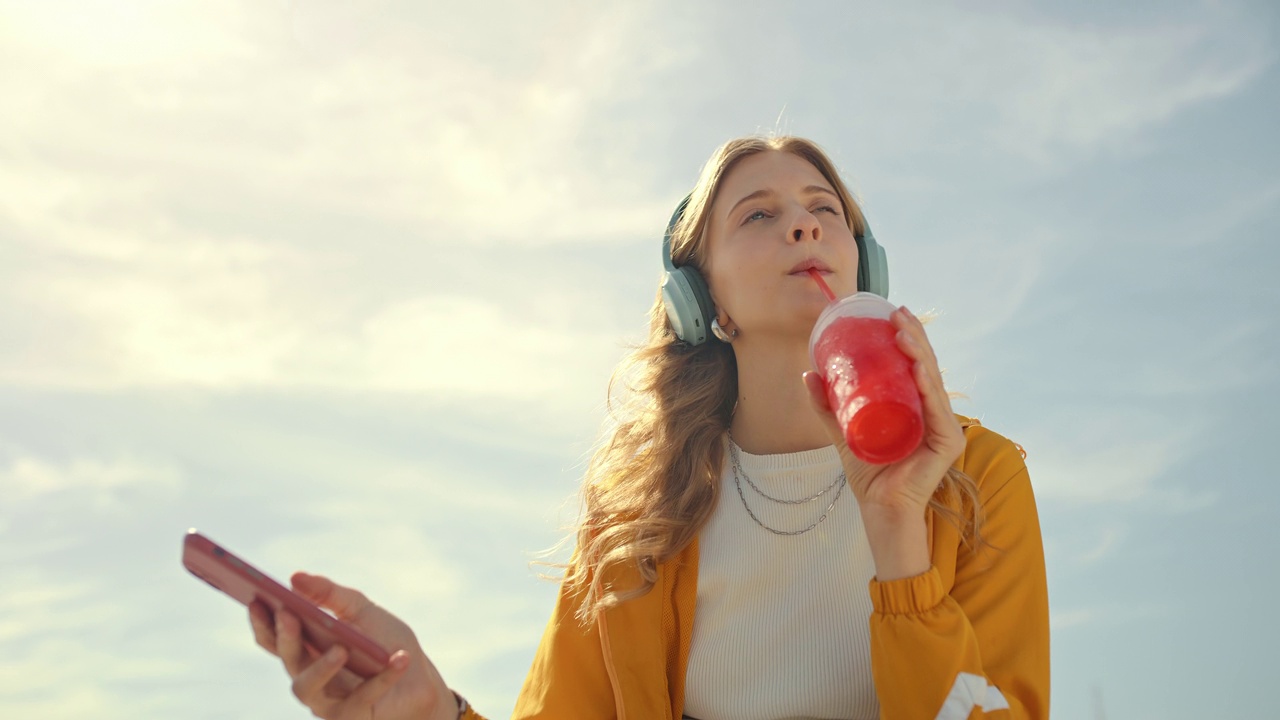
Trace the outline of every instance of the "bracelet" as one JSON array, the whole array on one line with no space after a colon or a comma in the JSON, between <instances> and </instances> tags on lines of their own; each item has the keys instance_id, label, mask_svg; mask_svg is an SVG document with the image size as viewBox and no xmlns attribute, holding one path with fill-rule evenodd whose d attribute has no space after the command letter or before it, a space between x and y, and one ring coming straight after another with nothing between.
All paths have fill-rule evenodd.
<instances>
[{"instance_id":1,"label":"bracelet","mask_svg":"<svg viewBox=\"0 0 1280 720\"><path fill-rule=\"evenodd\" d=\"M469 708L467 701L459 694L456 691L450 690L455 698L458 709L458 720L462 720Z\"/></svg>"}]
</instances>

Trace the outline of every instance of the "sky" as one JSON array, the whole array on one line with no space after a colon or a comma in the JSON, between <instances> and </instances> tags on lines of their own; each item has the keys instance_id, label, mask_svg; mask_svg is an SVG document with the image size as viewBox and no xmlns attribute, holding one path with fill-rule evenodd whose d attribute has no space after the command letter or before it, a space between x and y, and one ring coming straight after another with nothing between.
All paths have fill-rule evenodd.
<instances>
[{"instance_id":1,"label":"sky","mask_svg":"<svg viewBox=\"0 0 1280 720\"><path fill-rule=\"evenodd\" d=\"M335 0L205 2L0 2L0 441L0 717L125 720L306 717L277 661L255 646L243 611L179 566L181 537L194 526L278 578L302 568L356 587L409 622L446 679L491 718L508 716L555 598L534 561L566 535L587 456L601 433L610 371L641 336L657 289L664 222L716 145L741 134L788 133L813 138L833 156L888 253L893 302L937 315L927 328L961 412L1025 446L1042 525L1051 596L1053 717L1118 720L1272 716L1277 615L1280 491L1274 479L1280 303L1280 137L1280 9L1262 0L1179 2L476 2L468 4Z\"/></svg>"}]
</instances>

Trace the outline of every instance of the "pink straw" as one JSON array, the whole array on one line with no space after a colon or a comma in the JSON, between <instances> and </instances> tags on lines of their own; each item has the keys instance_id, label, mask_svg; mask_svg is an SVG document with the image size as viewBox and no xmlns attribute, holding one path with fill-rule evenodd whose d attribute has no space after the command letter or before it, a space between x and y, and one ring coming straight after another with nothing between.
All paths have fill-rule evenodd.
<instances>
[{"instance_id":1,"label":"pink straw","mask_svg":"<svg viewBox=\"0 0 1280 720\"><path fill-rule=\"evenodd\" d=\"M815 268L812 268L807 271L817 284L829 301L834 302L838 299L822 277L819 271Z\"/></svg>"}]
</instances>

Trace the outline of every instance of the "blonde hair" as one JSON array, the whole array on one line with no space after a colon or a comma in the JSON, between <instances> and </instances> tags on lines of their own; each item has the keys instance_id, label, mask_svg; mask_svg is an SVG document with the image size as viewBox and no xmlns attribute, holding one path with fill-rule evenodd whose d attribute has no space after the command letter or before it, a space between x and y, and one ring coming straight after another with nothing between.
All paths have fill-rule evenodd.
<instances>
[{"instance_id":1,"label":"blonde hair","mask_svg":"<svg viewBox=\"0 0 1280 720\"><path fill-rule=\"evenodd\" d=\"M718 496L725 439L738 393L736 359L729 345L711 340L695 347L678 340L668 320L660 291L649 313L649 337L620 364L609 384L609 412L614 426L589 463L582 489L582 513L575 532L577 545L564 578L571 592L584 593L578 615L582 622L592 622L602 610L647 593L656 583L657 566L685 549L708 520ZM735 138L717 149L705 165L685 211L673 232L672 252L675 265L705 268L708 212L724 177L744 157L771 150L793 153L816 167L840 196L849 228L858 236L866 228L861 210L825 153L811 141L789 136ZM930 502L930 508L959 527L967 545L971 537L980 544L981 513L974 481L952 467ZM615 587L603 579L608 568L636 567L640 581L633 587ZM621 406L614 402L614 391L621 380L628 394Z\"/></svg>"}]
</instances>

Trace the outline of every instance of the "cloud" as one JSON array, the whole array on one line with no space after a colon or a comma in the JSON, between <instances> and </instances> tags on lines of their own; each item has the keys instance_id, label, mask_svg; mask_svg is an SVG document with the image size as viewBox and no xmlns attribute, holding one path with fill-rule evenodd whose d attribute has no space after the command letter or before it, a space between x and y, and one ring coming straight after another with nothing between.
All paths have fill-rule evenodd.
<instances>
[{"instance_id":1,"label":"cloud","mask_svg":"<svg viewBox=\"0 0 1280 720\"><path fill-rule=\"evenodd\" d=\"M1230 3L1201 4L1153 13L1133 12L1126 21L1101 23L1029 6L980 7L970 3L913 3L860 7L856 13L834 3L811 3L820 22L779 22L770 9L725 13L702 25L728 59L716 66L724 88L741 88L745 77L752 81L740 96L707 91L709 111L759 119L771 120L784 105L796 129L831 138L830 144L846 151L882 187L925 192L935 197L953 190L956 182L1011 181L1066 171L1102 155L1143 153L1151 147L1144 134L1184 112L1240 93L1257 81L1277 57L1264 26ZM806 62L798 48L821 48L823 62Z\"/></svg>"},{"instance_id":2,"label":"cloud","mask_svg":"<svg viewBox=\"0 0 1280 720\"><path fill-rule=\"evenodd\" d=\"M562 273L543 269L566 261L551 250L522 267L493 267L485 287L464 287L448 264L475 265L483 248L614 244L657 231L671 199L653 190L655 158L626 135L591 131L617 97L670 71L680 56L646 42L663 32L650 9L504 8L526 25L492 29L493 6L387 17L380 8L347 3L293 2L287 12L262 6L131 4L127 9L88 2L55 11L29 4L10 19L24 31L2 49L4 65L40 69L7 78L0 113L0 246L8 258L0 273L0 323L11 340L0 353L0 383L22 387L91 390L180 386L219 391L259 388L422 393L447 401L506 399L555 410L555 400L580 392L573 413L599 396L619 350L618 331L539 315L539 308L560 307L585 318L601 313L580 284L550 286ZM507 279L520 271L544 283L515 288Z\"/></svg>"},{"instance_id":3,"label":"cloud","mask_svg":"<svg viewBox=\"0 0 1280 720\"><path fill-rule=\"evenodd\" d=\"M1093 565L1113 554L1126 535L1125 529L1118 527L1108 527L1103 530L1092 547L1082 550L1075 560L1077 564L1085 566Z\"/></svg>"},{"instance_id":4,"label":"cloud","mask_svg":"<svg viewBox=\"0 0 1280 720\"><path fill-rule=\"evenodd\" d=\"M167 269L149 264L112 274L64 275L42 288L28 287L23 306L55 324L30 327L25 342L0 352L0 382L27 387L96 389L188 387L217 391L265 389L415 393L444 402L513 403L551 413L577 413L600 404L610 370L625 350L612 324L574 323L596 315L586 291L575 290L567 297L553 287L541 296L492 300L457 294L422 294L363 308L363 298L325 295L321 287L290 294L288 280L272 276L270 256L227 246L194 259L175 259ZM69 348L67 334L75 332L75 341Z\"/></svg>"},{"instance_id":5,"label":"cloud","mask_svg":"<svg viewBox=\"0 0 1280 720\"><path fill-rule=\"evenodd\" d=\"M0 665L0 693L6 713L28 712L28 716L57 719L100 715L103 708L131 702L127 688L130 682L159 682L179 676L186 670L183 659L141 655L104 641L102 636L131 625L134 619L128 608L105 595L101 582L88 576L67 580L60 571L26 565L8 565L4 570L5 588L0 598L0 638L9 652L9 662Z\"/></svg>"},{"instance_id":6,"label":"cloud","mask_svg":"<svg viewBox=\"0 0 1280 720\"><path fill-rule=\"evenodd\" d=\"M1113 406L1043 412L1042 424L1022 431L1020 441L1028 450L1027 463L1040 500L1082 505L1115 504L1173 513L1186 512L1214 502L1217 496L1168 485L1172 470L1183 460L1194 455L1205 429L1186 418L1170 418L1166 415L1133 407Z\"/></svg>"},{"instance_id":7,"label":"cloud","mask_svg":"<svg viewBox=\"0 0 1280 720\"><path fill-rule=\"evenodd\" d=\"M80 24L62 21L78 14L65 6L47 13L30 8L18 19L46 43L15 43L8 52L11 66L41 67L41 72L12 78L0 147L11 152L0 185L18 185L19 179L61 174L48 188L28 189L22 195L69 200L58 215L109 212L132 219L131 230L151 229L166 205L182 204L224 212L266 201L285 211L370 216L411 229L425 242L547 243L568 240L601 242L649 231L670 200L653 195L649 154L623 138L585 145L581 140L620 89L649 81L672 65L666 50L645 43L655 32L650 10L525 12L510 4L511 13L528 16L530 32L545 23L580 42L557 43L535 32L475 33L499 7L461 7L408 20L323 2L296 3L291 18L247 3L226 14L212 5L177 10L153 3L114 13L86 2L87 17L103 16L103 38L79 50ZM315 34L311 25L329 27L324 33L369 35L371 42L327 47L324 53L299 52L293 36ZM354 16L341 33L324 15L327 9ZM47 219L30 230L40 238L51 230ZM82 107L94 107L94 122L86 123ZM475 41L460 46L451 31Z\"/></svg>"},{"instance_id":8,"label":"cloud","mask_svg":"<svg viewBox=\"0 0 1280 720\"><path fill-rule=\"evenodd\" d=\"M672 39L721 32L710 16L689 15L674 32L657 8L586 12L566 6L533 12L514 4L392 16L385 5L300 1L283 10L255 6L137 4L124 11L86 2L80 14L25 6L13 22L31 32L5 48L5 61L41 72L15 76L0 103L0 229L14 262L0 271L7 310L0 317L16 342L0 355L0 382L37 387L111 388L147 386L344 388L432 393L451 398L554 399L583 374L600 377L617 356L615 337L556 326L535 330L511 314L512 293L451 287L429 293L399 286L379 297L378 278L397 271L357 257L368 253L433 270L441 264L430 248L472 253L482 248L547 247L546 266L567 243L605 246L653 234L669 209L662 155L642 145L676 121L663 108L693 88L712 100L724 92L688 75L708 51ZM859 97L886 110L851 120L875 125L874 137L953 142L933 132L942 126L984 128L994 145L1038 161L1071 159L1250 82L1267 57L1249 37L1224 49L1230 18L1214 16L1197 31L1170 24L1136 29L1100 29L955 9L868 18L922 45L879 74L858 76ZM971 317L990 318L966 334L994 332L1019 308L1043 267L1044 241L1006 253L1007 278L992 276L991 286L1006 288ZM510 338L511 359L479 348L489 338ZM496 12L515 24L470 34ZM345 267L367 274L335 289ZM876 46L878 35L842 51L856 54ZM570 293L551 302L581 305Z\"/></svg>"},{"instance_id":9,"label":"cloud","mask_svg":"<svg viewBox=\"0 0 1280 720\"><path fill-rule=\"evenodd\" d=\"M1160 622L1169 620L1178 614L1177 608L1169 604L1151 603L1135 603L1131 604L1113 604L1095 605L1059 610L1051 610L1050 615L1051 630L1056 631L1085 626L1100 625L1112 626L1137 622Z\"/></svg>"},{"instance_id":10,"label":"cloud","mask_svg":"<svg viewBox=\"0 0 1280 720\"><path fill-rule=\"evenodd\" d=\"M1085 608L1079 608L1070 610L1050 613L1051 630L1057 631L1071 627L1085 625L1095 621L1098 614L1096 610Z\"/></svg>"},{"instance_id":11,"label":"cloud","mask_svg":"<svg viewBox=\"0 0 1280 720\"><path fill-rule=\"evenodd\" d=\"M1011 81L989 139L1036 163L1061 163L1083 151L1132 149L1140 132L1190 108L1236 94L1259 77L1276 58L1257 33L1240 28L1237 18L1218 16L1205 25L1168 23L1138 28L1098 28L1004 23L991 18L988 39L995 40L991 56L1024 58L1026 65L1018 72L1014 63L995 77ZM1009 78L1010 71L1022 76Z\"/></svg>"},{"instance_id":12,"label":"cloud","mask_svg":"<svg viewBox=\"0 0 1280 720\"><path fill-rule=\"evenodd\" d=\"M87 504L99 510L127 510L127 498L137 493L172 494L180 487L181 475L175 468L128 457L110 459L82 458L61 462L54 462L24 455L13 458L6 468L0 468L0 490L10 503L43 502L46 495L61 502L73 496L78 503Z\"/></svg>"}]
</instances>

